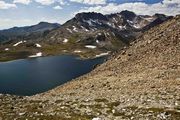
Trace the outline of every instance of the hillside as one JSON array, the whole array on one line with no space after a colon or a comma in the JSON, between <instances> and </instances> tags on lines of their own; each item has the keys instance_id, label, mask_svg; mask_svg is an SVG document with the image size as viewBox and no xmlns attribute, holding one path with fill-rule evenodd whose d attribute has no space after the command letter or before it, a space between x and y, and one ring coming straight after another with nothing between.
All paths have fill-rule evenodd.
<instances>
[{"instance_id":1,"label":"hillside","mask_svg":"<svg viewBox=\"0 0 180 120\"><path fill-rule=\"evenodd\" d=\"M137 15L130 11L121 11L123 12L113 14L105 15L98 13L79 13L73 18L68 21L60 27L54 30L51 30L38 37L35 34L33 37L32 33L30 36L20 39L16 39L9 42L0 46L0 50L1 52L0 57L0 61L5 61L22 58L26 58L29 56L34 55L41 52L43 56L65 54L75 54L80 56L83 58L92 58L104 54L108 54L113 51L123 48L125 46L129 46L129 43L144 32L151 28L160 24L167 20L172 18L171 16L167 16L162 14L156 14L152 16L146 15ZM14 47L18 42L22 42L21 43ZM37 47L36 43L37 44L42 47Z\"/></svg>"},{"instance_id":2,"label":"hillside","mask_svg":"<svg viewBox=\"0 0 180 120\"><path fill-rule=\"evenodd\" d=\"M26 118L57 119L70 119L74 120L78 119L87 120L95 119L92 120L130 120L142 120L146 119L155 120L180 120L180 51L180 16L176 16L176 17L160 25L153 28L146 32L135 41L131 45L116 53L105 63L96 68L95 70L90 73L64 85L45 93L30 97L15 97L2 95L0 100L4 103L0 105L0 115L3 118Z\"/></svg>"},{"instance_id":3,"label":"hillside","mask_svg":"<svg viewBox=\"0 0 180 120\"><path fill-rule=\"evenodd\" d=\"M1 30L0 31L0 43L6 43L8 40L8 42L13 40L18 41L16 40L29 39L29 38L34 39L40 37L44 34L43 33L57 28L61 26L60 25L56 23L49 23L45 22L41 22L35 25L22 27L14 27L9 29Z\"/></svg>"}]
</instances>

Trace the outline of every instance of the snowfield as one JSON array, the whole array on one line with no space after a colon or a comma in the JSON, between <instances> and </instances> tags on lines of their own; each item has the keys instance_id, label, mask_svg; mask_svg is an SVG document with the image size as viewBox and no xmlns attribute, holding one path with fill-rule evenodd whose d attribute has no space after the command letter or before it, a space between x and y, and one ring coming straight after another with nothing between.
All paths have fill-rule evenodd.
<instances>
[{"instance_id":1,"label":"snowfield","mask_svg":"<svg viewBox=\"0 0 180 120\"><path fill-rule=\"evenodd\" d=\"M81 53L83 51L77 50L75 50L74 53Z\"/></svg>"},{"instance_id":2,"label":"snowfield","mask_svg":"<svg viewBox=\"0 0 180 120\"><path fill-rule=\"evenodd\" d=\"M98 118L94 118L91 120L101 120L103 119L96 117Z\"/></svg>"},{"instance_id":3,"label":"snowfield","mask_svg":"<svg viewBox=\"0 0 180 120\"><path fill-rule=\"evenodd\" d=\"M36 43L36 47L41 48L42 46L41 45Z\"/></svg>"},{"instance_id":4,"label":"snowfield","mask_svg":"<svg viewBox=\"0 0 180 120\"><path fill-rule=\"evenodd\" d=\"M19 45L20 44L27 42L25 41L22 41L18 42L13 45L14 47Z\"/></svg>"},{"instance_id":5,"label":"snowfield","mask_svg":"<svg viewBox=\"0 0 180 120\"><path fill-rule=\"evenodd\" d=\"M6 48L3 50L8 51L9 51L9 48Z\"/></svg>"},{"instance_id":6,"label":"snowfield","mask_svg":"<svg viewBox=\"0 0 180 120\"><path fill-rule=\"evenodd\" d=\"M66 30L67 30L71 33L73 33L71 29L67 28Z\"/></svg>"},{"instance_id":7,"label":"snowfield","mask_svg":"<svg viewBox=\"0 0 180 120\"><path fill-rule=\"evenodd\" d=\"M109 54L109 52L105 53L102 53L98 55L96 55L96 57L100 57L105 56Z\"/></svg>"},{"instance_id":8,"label":"snowfield","mask_svg":"<svg viewBox=\"0 0 180 120\"><path fill-rule=\"evenodd\" d=\"M84 31L88 32L89 30L82 26L81 27Z\"/></svg>"},{"instance_id":9,"label":"snowfield","mask_svg":"<svg viewBox=\"0 0 180 120\"><path fill-rule=\"evenodd\" d=\"M96 48L96 46L90 45L88 45L84 46L87 48L94 49Z\"/></svg>"},{"instance_id":10,"label":"snowfield","mask_svg":"<svg viewBox=\"0 0 180 120\"><path fill-rule=\"evenodd\" d=\"M73 27L73 31L78 32L77 28L74 26Z\"/></svg>"},{"instance_id":11,"label":"snowfield","mask_svg":"<svg viewBox=\"0 0 180 120\"><path fill-rule=\"evenodd\" d=\"M41 57L42 56L42 52L38 52L40 53L36 53L36 55L32 55L28 57L32 58L37 57Z\"/></svg>"},{"instance_id":12,"label":"snowfield","mask_svg":"<svg viewBox=\"0 0 180 120\"><path fill-rule=\"evenodd\" d=\"M67 43L69 40L65 38L63 42L63 43Z\"/></svg>"},{"instance_id":13,"label":"snowfield","mask_svg":"<svg viewBox=\"0 0 180 120\"><path fill-rule=\"evenodd\" d=\"M96 43L100 43L99 40L96 40Z\"/></svg>"}]
</instances>

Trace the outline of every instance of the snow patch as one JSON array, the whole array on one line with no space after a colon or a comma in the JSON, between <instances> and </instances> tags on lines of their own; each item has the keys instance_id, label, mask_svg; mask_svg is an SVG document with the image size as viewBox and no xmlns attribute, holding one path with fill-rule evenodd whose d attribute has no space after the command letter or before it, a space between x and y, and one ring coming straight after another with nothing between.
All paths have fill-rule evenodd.
<instances>
[{"instance_id":1,"label":"snow patch","mask_svg":"<svg viewBox=\"0 0 180 120\"><path fill-rule=\"evenodd\" d=\"M102 33L98 33L98 35L102 35Z\"/></svg>"},{"instance_id":2,"label":"snow patch","mask_svg":"<svg viewBox=\"0 0 180 120\"><path fill-rule=\"evenodd\" d=\"M112 33L115 38L116 36L114 32L113 31Z\"/></svg>"},{"instance_id":3,"label":"snow patch","mask_svg":"<svg viewBox=\"0 0 180 120\"><path fill-rule=\"evenodd\" d=\"M89 26L95 26L94 23L101 25L103 24L101 23L97 20L90 19L88 20L83 20L83 22L85 22L89 24Z\"/></svg>"},{"instance_id":4,"label":"snow patch","mask_svg":"<svg viewBox=\"0 0 180 120\"><path fill-rule=\"evenodd\" d=\"M121 30L124 29L126 29L126 25L124 26L118 26Z\"/></svg>"},{"instance_id":5,"label":"snow patch","mask_svg":"<svg viewBox=\"0 0 180 120\"><path fill-rule=\"evenodd\" d=\"M73 31L78 32L77 28L74 26L73 27Z\"/></svg>"},{"instance_id":6,"label":"snow patch","mask_svg":"<svg viewBox=\"0 0 180 120\"><path fill-rule=\"evenodd\" d=\"M110 36L109 32L107 32L107 35Z\"/></svg>"},{"instance_id":7,"label":"snow patch","mask_svg":"<svg viewBox=\"0 0 180 120\"><path fill-rule=\"evenodd\" d=\"M9 51L9 48L6 48L3 50L8 51Z\"/></svg>"},{"instance_id":8,"label":"snow patch","mask_svg":"<svg viewBox=\"0 0 180 120\"><path fill-rule=\"evenodd\" d=\"M96 40L96 43L100 43L100 41L98 40Z\"/></svg>"},{"instance_id":9,"label":"snow patch","mask_svg":"<svg viewBox=\"0 0 180 120\"><path fill-rule=\"evenodd\" d=\"M36 53L36 55L32 55L28 57L32 58L37 57L41 57L42 56L42 52L38 52L40 53Z\"/></svg>"},{"instance_id":10,"label":"snow patch","mask_svg":"<svg viewBox=\"0 0 180 120\"><path fill-rule=\"evenodd\" d=\"M89 30L82 26L81 27L84 31L88 32Z\"/></svg>"},{"instance_id":11,"label":"snow patch","mask_svg":"<svg viewBox=\"0 0 180 120\"><path fill-rule=\"evenodd\" d=\"M63 42L63 43L67 43L69 40L65 38Z\"/></svg>"},{"instance_id":12,"label":"snow patch","mask_svg":"<svg viewBox=\"0 0 180 120\"><path fill-rule=\"evenodd\" d=\"M65 29L67 30L71 33L73 33L71 29L67 28Z\"/></svg>"},{"instance_id":13,"label":"snow patch","mask_svg":"<svg viewBox=\"0 0 180 120\"><path fill-rule=\"evenodd\" d=\"M116 28L115 24L113 22L112 27L115 28Z\"/></svg>"},{"instance_id":14,"label":"snow patch","mask_svg":"<svg viewBox=\"0 0 180 120\"><path fill-rule=\"evenodd\" d=\"M101 23L97 20L92 20L91 18L91 21L97 24L102 25L102 23Z\"/></svg>"},{"instance_id":15,"label":"snow patch","mask_svg":"<svg viewBox=\"0 0 180 120\"><path fill-rule=\"evenodd\" d=\"M107 22L107 25L112 26L111 23Z\"/></svg>"},{"instance_id":16,"label":"snow patch","mask_svg":"<svg viewBox=\"0 0 180 120\"><path fill-rule=\"evenodd\" d=\"M123 17L119 14L116 15L120 18Z\"/></svg>"},{"instance_id":17,"label":"snow patch","mask_svg":"<svg viewBox=\"0 0 180 120\"><path fill-rule=\"evenodd\" d=\"M142 27L138 24L133 22L133 21L128 20L126 21L130 24L129 25L137 29L141 28Z\"/></svg>"},{"instance_id":18,"label":"snow patch","mask_svg":"<svg viewBox=\"0 0 180 120\"><path fill-rule=\"evenodd\" d=\"M87 20L89 21L85 21L90 25L88 26L94 26L92 22L93 21Z\"/></svg>"},{"instance_id":19,"label":"snow patch","mask_svg":"<svg viewBox=\"0 0 180 120\"><path fill-rule=\"evenodd\" d=\"M100 57L105 56L109 54L109 52L105 53L102 53L98 55L96 55L96 57Z\"/></svg>"},{"instance_id":20,"label":"snow patch","mask_svg":"<svg viewBox=\"0 0 180 120\"><path fill-rule=\"evenodd\" d=\"M87 48L94 49L96 48L96 46L90 45L88 45L84 46Z\"/></svg>"},{"instance_id":21,"label":"snow patch","mask_svg":"<svg viewBox=\"0 0 180 120\"><path fill-rule=\"evenodd\" d=\"M115 19L117 18L113 18L113 21L114 19L115 23L117 23L119 22Z\"/></svg>"},{"instance_id":22,"label":"snow patch","mask_svg":"<svg viewBox=\"0 0 180 120\"><path fill-rule=\"evenodd\" d=\"M133 27L137 29L141 28L141 26L137 24L133 25Z\"/></svg>"},{"instance_id":23,"label":"snow patch","mask_svg":"<svg viewBox=\"0 0 180 120\"><path fill-rule=\"evenodd\" d=\"M100 118L94 118L91 120L103 120Z\"/></svg>"},{"instance_id":24,"label":"snow patch","mask_svg":"<svg viewBox=\"0 0 180 120\"><path fill-rule=\"evenodd\" d=\"M156 18L151 17L140 17L150 22L151 22Z\"/></svg>"},{"instance_id":25,"label":"snow patch","mask_svg":"<svg viewBox=\"0 0 180 120\"><path fill-rule=\"evenodd\" d=\"M81 53L83 51L77 50L75 50L74 53Z\"/></svg>"},{"instance_id":26,"label":"snow patch","mask_svg":"<svg viewBox=\"0 0 180 120\"><path fill-rule=\"evenodd\" d=\"M133 24L133 21L128 20L126 21L130 24Z\"/></svg>"},{"instance_id":27,"label":"snow patch","mask_svg":"<svg viewBox=\"0 0 180 120\"><path fill-rule=\"evenodd\" d=\"M19 113L20 116L24 115L25 113L24 111L23 113Z\"/></svg>"},{"instance_id":28,"label":"snow patch","mask_svg":"<svg viewBox=\"0 0 180 120\"><path fill-rule=\"evenodd\" d=\"M13 45L14 47L19 45L20 44L27 42L25 41L20 41L18 42Z\"/></svg>"},{"instance_id":29,"label":"snow patch","mask_svg":"<svg viewBox=\"0 0 180 120\"><path fill-rule=\"evenodd\" d=\"M116 28L115 24L113 23L107 22L107 25L111 27Z\"/></svg>"},{"instance_id":30,"label":"snow patch","mask_svg":"<svg viewBox=\"0 0 180 120\"><path fill-rule=\"evenodd\" d=\"M42 46L40 44L36 43L36 45L35 43L36 47L41 48Z\"/></svg>"},{"instance_id":31,"label":"snow patch","mask_svg":"<svg viewBox=\"0 0 180 120\"><path fill-rule=\"evenodd\" d=\"M104 33L104 34L107 39L108 35L105 31Z\"/></svg>"},{"instance_id":32,"label":"snow patch","mask_svg":"<svg viewBox=\"0 0 180 120\"><path fill-rule=\"evenodd\" d=\"M93 28L90 30L95 31L97 30L97 28Z\"/></svg>"}]
</instances>

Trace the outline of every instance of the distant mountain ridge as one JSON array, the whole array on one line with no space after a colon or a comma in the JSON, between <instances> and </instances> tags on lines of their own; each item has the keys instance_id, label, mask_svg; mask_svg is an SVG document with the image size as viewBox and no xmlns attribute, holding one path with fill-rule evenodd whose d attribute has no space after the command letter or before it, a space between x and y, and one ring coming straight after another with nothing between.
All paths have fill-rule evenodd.
<instances>
[{"instance_id":1,"label":"distant mountain ridge","mask_svg":"<svg viewBox=\"0 0 180 120\"><path fill-rule=\"evenodd\" d=\"M32 34L36 35L44 33L45 31L49 31L57 28L60 27L60 24L56 23L41 22L35 25L22 27L14 27L9 29L1 30L0 31L0 41L7 40L15 39L13 40L15 40L19 38L19 37L23 37L28 36Z\"/></svg>"},{"instance_id":2,"label":"distant mountain ridge","mask_svg":"<svg viewBox=\"0 0 180 120\"><path fill-rule=\"evenodd\" d=\"M126 29L141 29L146 26L152 23L153 22L158 20L160 22L156 23L159 24L165 21L170 18L172 18L172 16L168 16L161 14L156 14L152 16L146 15L137 15L133 12L129 11L126 10L119 13L104 15L100 13L91 12L87 13L79 13L73 18L65 23L63 26L68 26L72 24L78 25L82 25L83 27L87 27L87 29L93 28L111 28L116 29L120 31L124 30L125 28L125 27L127 27ZM124 27L124 28L123 30L122 27ZM137 26L138 25L140 26Z\"/></svg>"},{"instance_id":3,"label":"distant mountain ridge","mask_svg":"<svg viewBox=\"0 0 180 120\"><path fill-rule=\"evenodd\" d=\"M25 27L19 30L19 28L14 28L6 30L12 34L11 30L20 31L25 35L21 36L15 36L10 37L9 41L3 43L0 47L0 51L3 51L0 57L4 56L3 62L7 60L6 56L13 56L7 59L13 59L22 58L22 53L24 58L38 53L42 53L42 56L54 55L65 54L75 54L80 56L83 58L90 58L109 54L112 52L129 46L131 42L132 42L146 31L174 17L168 16L161 14L156 14L151 16L149 15L138 15L133 12L125 10L119 13L104 15L100 13L91 12L87 13L79 13L75 15L75 17L69 20L65 23L59 27L60 26L55 24L49 26L44 23L39 23L38 25L30 27ZM3 38L0 33L1 38ZM25 50L25 55L23 54Z\"/></svg>"},{"instance_id":4,"label":"distant mountain ridge","mask_svg":"<svg viewBox=\"0 0 180 120\"><path fill-rule=\"evenodd\" d=\"M114 47L114 46L112 42L120 42L120 44L127 44L131 41L132 41L139 35L143 32L170 19L173 16L168 16L161 14L156 14L152 16L146 15L137 15L133 12L129 11L126 10L119 13L112 14L108 15L104 15L100 13L91 12L87 13L78 13L75 17L68 21L59 28L55 30L50 32L44 39L50 42L53 42L60 43L65 39L73 39L75 38L72 36L76 36L77 41L75 42L86 44L93 44L97 46L109 48L110 47Z\"/></svg>"}]
</instances>

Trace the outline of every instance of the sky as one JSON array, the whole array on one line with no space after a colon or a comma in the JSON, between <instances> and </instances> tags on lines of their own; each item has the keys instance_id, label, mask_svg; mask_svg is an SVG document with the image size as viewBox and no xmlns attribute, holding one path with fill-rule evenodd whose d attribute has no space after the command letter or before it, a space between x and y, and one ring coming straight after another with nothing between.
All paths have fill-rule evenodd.
<instances>
[{"instance_id":1,"label":"sky","mask_svg":"<svg viewBox=\"0 0 180 120\"><path fill-rule=\"evenodd\" d=\"M62 24L73 17L74 17L74 15L80 12L98 12L104 14L108 14L120 12L123 10L127 10L135 12L137 14L148 15L152 15L156 13L162 13L168 15L175 15L180 14L180 0L0 0L0 29L5 29L13 27L18 26L18 27L23 26L33 25L38 23L42 21L44 21L52 23L58 23Z\"/></svg>"}]
</instances>

